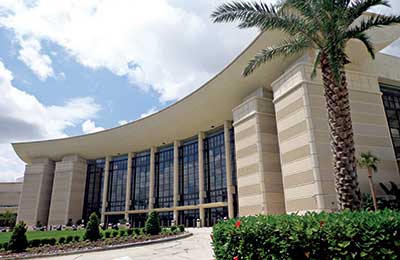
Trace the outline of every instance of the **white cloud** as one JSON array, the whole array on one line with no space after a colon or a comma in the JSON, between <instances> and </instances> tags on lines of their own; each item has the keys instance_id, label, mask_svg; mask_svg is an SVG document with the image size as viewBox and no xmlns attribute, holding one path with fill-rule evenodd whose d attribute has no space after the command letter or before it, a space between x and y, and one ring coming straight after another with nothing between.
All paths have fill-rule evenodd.
<instances>
[{"instance_id":1,"label":"white cloud","mask_svg":"<svg viewBox=\"0 0 400 260\"><path fill-rule=\"evenodd\" d=\"M95 122L91 120L87 120L83 122L81 126L82 126L82 130L85 134L97 132L105 130L103 127L96 127Z\"/></svg>"},{"instance_id":2,"label":"white cloud","mask_svg":"<svg viewBox=\"0 0 400 260\"><path fill-rule=\"evenodd\" d=\"M126 120L120 120L119 122L118 120L118 125L123 125L128 123L128 121Z\"/></svg>"},{"instance_id":3,"label":"white cloud","mask_svg":"<svg viewBox=\"0 0 400 260\"><path fill-rule=\"evenodd\" d=\"M155 107L150 108L147 112L141 114L140 117L141 118L147 117L148 116L157 112L159 110Z\"/></svg>"},{"instance_id":4,"label":"white cloud","mask_svg":"<svg viewBox=\"0 0 400 260\"><path fill-rule=\"evenodd\" d=\"M21 0L14 0L18 3L7 2L2 4L3 10L0 14L0 24L14 32L17 39L33 39L38 43L49 41L60 46L78 62L87 67L94 69L105 68L117 75L126 77L132 83L146 90L152 88L160 94L161 102L183 97L206 81L233 58L255 35L255 31L239 30L232 25L212 24L209 15L222 0L197 1L163 0L144 1L140 0L86 0L65 0L61 1L47 0L40 0L28 6ZM35 48L36 52L32 51L31 56L36 55L36 59L39 64L40 71L27 60L22 60L42 78L50 75L51 58L41 48ZM23 40L20 44L24 51Z\"/></svg>"},{"instance_id":5,"label":"white cloud","mask_svg":"<svg viewBox=\"0 0 400 260\"><path fill-rule=\"evenodd\" d=\"M70 126L74 126L86 119L93 118L100 109L100 106L90 97L81 97L68 100L62 105L44 105L32 95L17 88L12 85L13 75L0 61L0 141L0 181L10 181L23 174L24 165L14 152L10 144L11 142L66 137L65 129Z\"/></svg>"},{"instance_id":6,"label":"white cloud","mask_svg":"<svg viewBox=\"0 0 400 260\"><path fill-rule=\"evenodd\" d=\"M48 55L41 54L41 44L36 38L31 38L26 40L20 40L21 49L19 52L18 58L23 62L37 75L40 80L44 80L55 74L51 65L52 61Z\"/></svg>"}]
</instances>

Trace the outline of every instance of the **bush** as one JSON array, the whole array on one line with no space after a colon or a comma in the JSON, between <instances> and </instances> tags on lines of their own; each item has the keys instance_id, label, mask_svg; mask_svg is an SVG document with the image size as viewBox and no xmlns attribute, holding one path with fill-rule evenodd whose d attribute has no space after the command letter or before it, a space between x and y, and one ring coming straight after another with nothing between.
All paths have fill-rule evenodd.
<instances>
[{"instance_id":1,"label":"bush","mask_svg":"<svg viewBox=\"0 0 400 260\"><path fill-rule=\"evenodd\" d=\"M396 259L400 254L400 212L386 210L375 212L360 211L356 212L346 211L336 213L308 213L304 216L292 215L243 217L239 219L220 222L213 227L213 236L212 243L216 259L239 259L243 260L258 259L348 259Z\"/></svg>"},{"instance_id":2,"label":"bush","mask_svg":"<svg viewBox=\"0 0 400 260\"><path fill-rule=\"evenodd\" d=\"M74 235L74 240L75 242L79 242L80 240L80 236L76 235L75 237Z\"/></svg>"},{"instance_id":3,"label":"bush","mask_svg":"<svg viewBox=\"0 0 400 260\"><path fill-rule=\"evenodd\" d=\"M112 232L112 236L115 237L119 236L118 235L118 230L113 230Z\"/></svg>"},{"instance_id":4,"label":"bush","mask_svg":"<svg viewBox=\"0 0 400 260\"><path fill-rule=\"evenodd\" d=\"M141 230L138 228L134 228L133 231L134 235L139 236L141 234Z\"/></svg>"},{"instance_id":5,"label":"bush","mask_svg":"<svg viewBox=\"0 0 400 260\"><path fill-rule=\"evenodd\" d=\"M173 233L177 232L178 229L177 226L171 226L171 228L170 228Z\"/></svg>"},{"instance_id":6,"label":"bush","mask_svg":"<svg viewBox=\"0 0 400 260\"><path fill-rule=\"evenodd\" d=\"M58 241L58 244L65 244L66 240L66 238L64 237L60 237Z\"/></svg>"},{"instance_id":7,"label":"bush","mask_svg":"<svg viewBox=\"0 0 400 260\"><path fill-rule=\"evenodd\" d=\"M159 216L158 216L157 212L153 211L151 211L146 221L145 226L145 233L151 235L158 235L161 231Z\"/></svg>"},{"instance_id":8,"label":"bush","mask_svg":"<svg viewBox=\"0 0 400 260\"><path fill-rule=\"evenodd\" d=\"M125 230L121 229L119 232L119 236L121 237L125 236L126 232Z\"/></svg>"},{"instance_id":9,"label":"bush","mask_svg":"<svg viewBox=\"0 0 400 260\"><path fill-rule=\"evenodd\" d=\"M8 242L4 242L2 245L2 247L5 251L9 250L9 243Z\"/></svg>"},{"instance_id":10,"label":"bush","mask_svg":"<svg viewBox=\"0 0 400 260\"><path fill-rule=\"evenodd\" d=\"M87 240L94 241L100 239L101 237L99 226L99 221L98 217L96 213L92 213L89 218L89 220L87 224L86 229L84 236L84 239Z\"/></svg>"},{"instance_id":11,"label":"bush","mask_svg":"<svg viewBox=\"0 0 400 260\"><path fill-rule=\"evenodd\" d=\"M180 225L178 226L179 232L184 232L185 230L185 229L184 225Z\"/></svg>"},{"instance_id":12,"label":"bush","mask_svg":"<svg viewBox=\"0 0 400 260\"><path fill-rule=\"evenodd\" d=\"M104 237L106 238L110 238L111 232L112 231L106 230L104 233Z\"/></svg>"},{"instance_id":13,"label":"bush","mask_svg":"<svg viewBox=\"0 0 400 260\"><path fill-rule=\"evenodd\" d=\"M49 238L48 243L50 245L55 245L56 243L56 239L54 238Z\"/></svg>"},{"instance_id":14,"label":"bush","mask_svg":"<svg viewBox=\"0 0 400 260\"><path fill-rule=\"evenodd\" d=\"M21 252L25 250L28 246L28 243L26 235L27 228L24 222L20 222L14 227L13 232L9 241L9 249L13 251L14 252Z\"/></svg>"},{"instance_id":15,"label":"bush","mask_svg":"<svg viewBox=\"0 0 400 260\"><path fill-rule=\"evenodd\" d=\"M34 240L30 240L28 244L29 247L39 247L41 243L41 240L39 239L32 239Z\"/></svg>"},{"instance_id":16,"label":"bush","mask_svg":"<svg viewBox=\"0 0 400 260\"><path fill-rule=\"evenodd\" d=\"M133 230L134 229L130 228L128 229L127 230L127 235L130 236L133 234Z\"/></svg>"},{"instance_id":17,"label":"bush","mask_svg":"<svg viewBox=\"0 0 400 260\"><path fill-rule=\"evenodd\" d=\"M44 239L40 239L40 245L45 246L43 245L48 245L49 243L49 239L47 238L42 238Z\"/></svg>"},{"instance_id":18,"label":"bush","mask_svg":"<svg viewBox=\"0 0 400 260\"><path fill-rule=\"evenodd\" d=\"M73 236L70 235L66 237L66 243L70 243L74 240Z\"/></svg>"}]
</instances>

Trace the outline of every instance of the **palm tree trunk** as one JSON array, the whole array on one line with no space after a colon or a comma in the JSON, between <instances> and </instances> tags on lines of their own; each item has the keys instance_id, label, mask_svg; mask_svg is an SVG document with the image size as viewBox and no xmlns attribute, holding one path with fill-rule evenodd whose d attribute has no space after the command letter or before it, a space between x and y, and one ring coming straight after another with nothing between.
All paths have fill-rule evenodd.
<instances>
[{"instance_id":1,"label":"palm tree trunk","mask_svg":"<svg viewBox=\"0 0 400 260\"><path fill-rule=\"evenodd\" d=\"M361 197L358 185L356 167L355 150L353 136L352 122L350 113L350 109L346 76L344 68L340 71L340 86L337 81L331 68L327 55L324 52L321 56L321 66L328 117L330 144L333 157L333 165L335 180L335 185L339 210L348 209L360 209Z\"/></svg>"},{"instance_id":2,"label":"palm tree trunk","mask_svg":"<svg viewBox=\"0 0 400 260\"><path fill-rule=\"evenodd\" d=\"M372 171L369 167L368 169L368 179L371 192L371 194L372 198L375 211L379 210L378 209L378 205L377 202L375 189L372 178Z\"/></svg>"}]
</instances>

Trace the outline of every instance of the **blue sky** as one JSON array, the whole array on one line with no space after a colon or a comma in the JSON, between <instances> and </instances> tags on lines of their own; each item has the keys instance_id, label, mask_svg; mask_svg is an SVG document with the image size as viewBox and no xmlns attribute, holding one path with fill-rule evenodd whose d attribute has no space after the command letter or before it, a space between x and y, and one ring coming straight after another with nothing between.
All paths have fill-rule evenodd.
<instances>
[{"instance_id":1,"label":"blue sky","mask_svg":"<svg viewBox=\"0 0 400 260\"><path fill-rule=\"evenodd\" d=\"M10 144L16 142L56 138L94 132L132 121L161 109L180 99L200 86L232 60L257 35L255 30L240 30L229 24L212 24L209 15L222 0L203 0L199 1L177 0L10 0L0 0L0 181L12 181L23 175L24 163L17 157ZM399 44L395 44L389 49L392 54L399 54ZM392 11L400 11L400 1L391 1L395 5Z\"/></svg>"}]
</instances>

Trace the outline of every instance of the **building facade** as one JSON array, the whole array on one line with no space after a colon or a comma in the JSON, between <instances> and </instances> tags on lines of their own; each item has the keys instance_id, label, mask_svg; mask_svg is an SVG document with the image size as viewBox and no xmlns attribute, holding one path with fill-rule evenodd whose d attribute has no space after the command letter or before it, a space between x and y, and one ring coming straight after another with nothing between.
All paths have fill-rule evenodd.
<instances>
[{"instance_id":1,"label":"building facade","mask_svg":"<svg viewBox=\"0 0 400 260\"><path fill-rule=\"evenodd\" d=\"M38 223L51 225L86 219L93 211L100 215L102 222L111 223L126 219L135 227L143 226L147 213L152 210L158 211L163 225L169 225L173 222L193 227L198 218L203 226L210 226L220 219L246 215L263 214L301 213L308 211L330 211L336 209L336 193L334 187L323 86L319 76L311 80L313 53L309 52L290 58L275 60L263 66L248 78L241 77L241 72L250 58L261 48L281 41L285 36L277 32L267 32L259 35L242 53L221 72L192 94L156 114L119 127L92 134L62 139L13 144L15 151L27 163L17 219L32 225ZM348 48L351 65L347 66L351 107L357 152L370 151L380 157L381 161L375 182L400 182L397 160L400 156L400 59L380 53L373 62L358 42L350 42ZM371 32L370 36L378 50L383 49L400 36L399 26ZM367 176L363 170L359 170L361 192L368 192Z\"/></svg>"},{"instance_id":2,"label":"building facade","mask_svg":"<svg viewBox=\"0 0 400 260\"><path fill-rule=\"evenodd\" d=\"M10 212L13 213L17 213L20 196L22 191L22 187L23 183L21 182L3 182L5 183L0 183L0 213Z\"/></svg>"}]
</instances>

